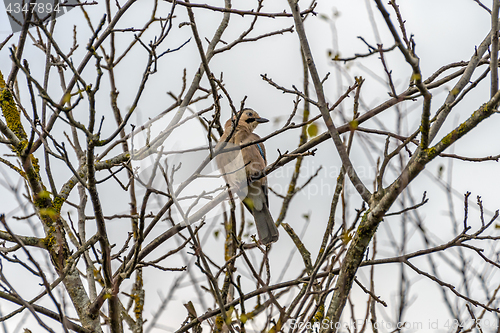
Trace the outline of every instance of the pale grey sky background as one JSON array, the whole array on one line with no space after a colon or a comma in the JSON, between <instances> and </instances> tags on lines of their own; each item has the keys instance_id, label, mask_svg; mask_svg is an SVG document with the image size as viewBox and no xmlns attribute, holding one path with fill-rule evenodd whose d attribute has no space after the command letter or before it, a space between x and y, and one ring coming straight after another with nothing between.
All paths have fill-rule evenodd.
<instances>
[{"instance_id":1,"label":"pale grey sky background","mask_svg":"<svg viewBox=\"0 0 500 333\"><path fill-rule=\"evenodd\" d=\"M263 81L259 75L266 74L277 83L291 89L291 84L302 87L302 69L297 35L288 33L252 43L239 45L232 51L217 57L211 63L211 70L217 77L221 74L236 105L247 95L246 105L273 121L258 127L257 133L264 136L281 126L292 108L294 96L284 94ZM328 100L334 102L353 80L354 76L363 76L366 80L363 87L361 113L387 99L387 88L379 82L386 78L378 57L351 63L347 71L340 74L327 56L328 49L345 57L367 52L367 48L356 36L361 36L372 45L376 45L377 38L372 29L364 0L334 1L319 1L316 13L331 17L336 13L334 24L317 16L307 18L306 29L320 75L332 74L324 87ZM414 35L417 53L424 78L449 62L468 60L490 29L490 16L472 0L399 0L408 33ZM341 163L330 140L319 146L315 158L306 158L300 184L322 167L318 175L304 191L296 196L290 207L286 221L300 234L305 227L303 241L315 258L330 209L330 202ZM193 40L182 49L165 57L160 63L159 72L151 77L132 123L138 125L161 112L173 102L166 91L179 92L183 68L187 68L187 81L191 80L199 64L199 56ZM454 211L459 221L463 218L463 193L471 191L470 223L478 225L475 197L480 194L487 210L487 220L500 205L499 193L500 175L498 163L492 162L476 164L454 160L452 181L455 195ZM439 165L444 165L446 174L450 167L447 160L436 160L414 182L412 192L418 202L425 190L430 201L418 211L435 238L447 241L452 235L445 192L436 177ZM429 324L438 321L438 331L446 332L445 322L449 317L436 284L410 273L411 285L408 296L414 300L405 317L407 321L423 323L422 331L436 332ZM452 148L456 154L478 157L500 154L500 134L498 117L492 117ZM130 105L145 65L145 53L139 46L117 72L120 93L119 104L124 110ZM56 36L65 50L71 46L73 25L77 26L79 47L73 58L78 63L91 34L78 9L58 18ZM397 291L394 287L395 278L399 273L400 265L377 266L377 295L390 304L387 309L380 308L380 320L394 320ZM146 299L145 314L152 314L161 298L165 296L178 274L148 270L145 277ZM186 311L182 305L194 296L180 289L175 295L155 332L172 331L185 319ZM451 115L440 133L446 133L488 99L489 87L483 83ZM280 239L271 253L272 283L276 282L285 266L303 265L297 254L289 265L286 260L293 244L285 232L281 231ZM399 52L394 51L385 55L389 67L393 72L397 91L405 90L412 71ZM273 138L266 142L268 162L275 161L279 151L293 150L298 144L298 129ZM399 217L389 218L379 227L378 238L379 257L393 256L390 232L398 234L400 226ZM192 36L189 27L177 28L179 23L187 20L185 10L178 8L174 31L165 41L165 48L175 48ZM150 1L141 1L123 18L119 27L140 27L149 15ZM221 17L218 13L196 10L195 14L202 38L210 38ZM125 213L126 205L116 205L117 200L127 200L127 196L113 189L101 188L105 214ZM270 187L285 194L294 165L290 164L268 176ZM352 155L353 164L364 181L373 180L375 164L363 154ZM25 53L33 73L40 76L45 57L28 41ZM222 39L229 41L238 36L252 18L232 16L229 29ZM288 27L294 22L289 18L263 19L255 31L261 32ZM394 42L374 5L370 2L383 47L392 46ZM180 133L165 144L166 149L207 143L202 135L192 142ZM420 101L418 107L406 102L407 117L403 126L412 132L420 118ZM9 194L1 194L0 210L10 217L22 214ZM351 296L362 318L366 296L356 285ZM433 92L432 113L436 112L452 83ZM104 82L97 102L102 104L102 113L109 111L109 86ZM0 53L0 69L6 77L10 71L9 51L6 46ZM86 7L96 26L104 12L104 3ZM286 1L268 1L263 9L267 12L278 12L288 8ZM10 29L4 11L0 7L0 42L5 39ZM128 229L110 221L112 241L122 239ZM223 254L223 240L209 237L206 247L215 253ZM422 248L420 236L410 235L407 245L407 253ZM390 110L378 118L389 128L394 128L394 114ZM277 218L282 200L271 194L271 213ZM354 208L360 208L359 199L349 202L349 221L354 217ZM22 290L31 282L23 275L15 281ZM368 284L368 270L361 268L357 277ZM455 284L453 272L442 271L442 278ZM0 300L1 313L14 309L9 303ZM113 131L114 120L106 119L104 133ZM223 120L228 119L230 110L223 98ZM246 8L246 1L233 1L233 8ZM86 117L84 103L75 112L81 111L82 119ZM370 120L363 126L378 128L378 124ZM283 281L295 278L290 268ZM343 106L350 115L352 99ZM357 138L352 151L361 152ZM182 262L173 260L166 265L179 266ZM199 104L198 111L209 105L210 101ZM306 226L303 214L310 214L310 221ZM51 91L59 94L60 87L54 84ZM211 230L221 229L218 219ZM416 259L413 263L426 265L425 260ZM70 178L70 172L61 168L60 172ZM132 38L130 34L123 38L123 45ZM6 272L13 280L18 272ZM211 4L222 6L222 1L210 1ZM158 234L167 229L166 225L157 229ZM160 130L168 121L164 120L158 124ZM24 83L25 77L20 73L18 79ZM312 115L318 114L318 109L312 108ZM17 33L8 44L17 40ZM337 115L336 124L343 124ZM385 136L377 140L383 144ZM249 272L239 271L244 277ZM189 164L191 157L184 157Z\"/></svg>"}]
</instances>

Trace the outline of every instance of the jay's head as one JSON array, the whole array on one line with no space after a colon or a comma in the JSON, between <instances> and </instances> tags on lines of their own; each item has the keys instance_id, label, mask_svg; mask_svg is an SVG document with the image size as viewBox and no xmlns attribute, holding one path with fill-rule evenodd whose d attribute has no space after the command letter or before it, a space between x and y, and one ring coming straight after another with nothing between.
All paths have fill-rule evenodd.
<instances>
[{"instance_id":1,"label":"jay's head","mask_svg":"<svg viewBox=\"0 0 500 333\"><path fill-rule=\"evenodd\" d=\"M232 120L234 119L235 120L239 118L238 126L244 127L250 129L250 131L252 131L256 128L259 123L264 123L269 121L268 119L260 117L257 112L249 108L246 108L240 112L235 116L231 119L228 120L225 125L225 129L232 126Z\"/></svg>"}]
</instances>

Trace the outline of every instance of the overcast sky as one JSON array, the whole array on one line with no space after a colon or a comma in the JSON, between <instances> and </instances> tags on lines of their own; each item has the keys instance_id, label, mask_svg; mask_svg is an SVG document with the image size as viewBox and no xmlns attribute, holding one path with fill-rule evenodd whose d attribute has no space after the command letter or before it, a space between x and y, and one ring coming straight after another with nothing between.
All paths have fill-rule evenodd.
<instances>
[{"instance_id":1,"label":"overcast sky","mask_svg":"<svg viewBox=\"0 0 500 333\"><path fill-rule=\"evenodd\" d=\"M307 18L306 29L321 77L332 72L324 87L329 101L334 102L357 75L366 78L362 92L361 114L387 99L387 87L379 82L386 78L378 57L352 62L341 76L327 56L329 50L346 57L368 51L358 35L374 46L380 41L386 48L394 44L374 5L370 2L379 33L373 32L365 0L334 1L320 1L315 11L320 15ZM232 51L215 58L211 63L211 69L217 77L223 72L224 81L236 105L247 95L246 105L273 121L259 126L257 133L264 136L280 127L293 107L294 96L285 95L262 80L260 74L266 74L276 82L289 88L302 85L302 69L297 36L289 33L282 36L272 37L258 42L240 45ZM472 0L399 0L409 35L413 33L424 79L445 64L469 59L490 30L490 15ZM319 146L315 158L306 158L299 183L304 183L321 165L322 170L306 189L295 198L286 221L299 233L306 227L303 241L315 257L330 209L330 204L340 163L332 142L326 142ZM160 64L159 73L152 76L132 123L138 125L161 112L172 102L166 91L179 92L183 68L187 68L187 81L191 80L200 63L195 43L191 41L180 51L169 55ZM478 164L454 161L452 180L456 202L455 211L459 221L463 215L463 193L472 192L471 199L481 194L489 217L500 205L499 195L500 175L498 164L494 162ZM415 182L412 191L418 201L426 190L430 202L418 210L427 225L433 225L432 231L437 238L448 240L452 235L443 188L436 179L439 166L444 165L446 174L450 167L447 160L439 160L431 163ZM442 304L435 285L419 277L413 277L410 295L415 300L406 317L408 321L423 322L424 332L429 322L450 317ZM493 117L453 148L455 153L475 157L499 154L500 131L498 118ZM145 65L145 53L138 47L117 74L120 85L120 105L124 110L129 105ZM80 11L74 10L58 19L56 35L65 50L71 46L73 25L77 25L80 47L74 55L74 62L78 64L90 35ZM463 120L488 99L489 87L483 84L457 108L447 121L438 139ZM408 85L411 69L400 53L394 51L386 56L389 68L393 71L397 91L402 92ZM298 144L297 130L273 138L266 143L268 161L275 161L279 151L293 150ZM395 301L394 280L382 278L387 275L398 274L399 265L378 267L377 293L389 303ZM277 282L288 255L287 250L294 246L282 228L281 236L271 257L273 263L272 282ZM394 256L389 243L389 231L398 232L399 218L388 218L379 228L379 257ZM202 38L210 38L222 15L196 9L195 14ZM191 30L186 26L177 29L178 24L186 20L184 8L179 8L174 33L165 40L166 47L175 48L191 37ZM167 327L177 327L185 317L185 309L180 305L191 298L191 294L179 294L169 306ZM155 309L158 289L157 281L165 278L164 272L153 271L145 278L148 300L145 310L148 314ZM270 186L279 193L285 194L294 166L290 164L268 176ZM148 2L143 2L121 20L120 28L141 26L149 14ZM178 134L165 143L165 150L206 145L206 139L203 134L191 138ZM375 162L363 153L351 157L363 181L373 181ZM43 72L44 55L27 41L25 55L35 76ZM407 135L416 128L421 110L420 102L403 104L408 115L403 126ZM294 22L289 18L261 19L257 33L289 27ZM223 38L227 42L238 36L251 19L232 16L230 28ZM0 210L9 217L22 214L14 205L12 196L2 200ZM436 112L452 84L433 92L432 113ZM10 27L4 10L0 7L0 43L10 34ZM0 50L0 69L5 77L10 73L9 48ZM288 8L286 1L268 1L263 9L268 12L278 12ZM125 213L114 209L114 194L102 197L106 214ZM104 3L87 8L96 26L104 11ZM389 112L379 118L389 130L395 128L394 114ZM271 194L271 212L276 218L279 214L281 199ZM104 83L102 94L98 98L104 108L109 108L109 94ZM421 247L421 238L409 238L407 251L413 251ZM361 312L366 296L354 286L352 297L359 300ZM350 206L350 220L354 215L354 208L359 208L361 202L353 197ZM157 124L153 131L160 131L169 123L168 117ZM223 121L229 117L230 109L223 101ZM200 157L188 155L180 159L188 164ZM246 1L233 1L233 8L245 8ZM221 239L208 242L222 252ZM366 282L367 270L360 269L359 280ZM388 306L387 318L394 319L394 307ZM471 213L477 222L477 208L471 203ZM312 217L307 227L302 214L308 214ZM172 281L169 277L169 283L159 293L165 295ZM355 140L353 151L360 151L360 142ZM377 128L378 124L370 120L365 126ZM190 131L201 134L201 130L193 124ZM292 262L301 265L300 257L296 255ZM0 301L2 312L10 306ZM17 32L8 44L17 43ZM342 125L341 118L336 114L336 125ZM285 275L284 280L294 278L294 273ZM24 75L18 74L19 81L25 83ZM215 5L222 6L222 1L210 1ZM376 139L382 146L386 137ZM198 111L209 104L199 103ZM350 101L344 114L350 114ZM313 115L317 115L319 110L312 108ZM103 131L113 131L114 127L110 126ZM319 122L320 131L326 130ZM443 278L454 278L443 273ZM440 321L440 329L446 330Z\"/></svg>"}]
</instances>

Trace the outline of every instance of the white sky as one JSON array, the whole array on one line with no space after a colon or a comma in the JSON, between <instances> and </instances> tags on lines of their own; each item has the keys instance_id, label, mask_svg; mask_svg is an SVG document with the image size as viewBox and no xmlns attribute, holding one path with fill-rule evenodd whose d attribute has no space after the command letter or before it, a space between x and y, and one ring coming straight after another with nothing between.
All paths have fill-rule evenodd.
<instances>
[{"instance_id":1,"label":"white sky","mask_svg":"<svg viewBox=\"0 0 500 333\"><path fill-rule=\"evenodd\" d=\"M266 74L276 82L289 88L302 85L302 69L298 51L299 45L295 34L287 34L248 44L239 45L234 50L215 58L211 63L211 69L218 78L223 71L224 81L237 107L244 96L248 96L246 104L271 120L281 117L280 127L292 108L293 96L283 94L263 81L259 75ZM333 103L357 75L366 78L362 92L363 112L387 99L386 87L380 84L377 77L386 79L378 57L352 63L340 84L335 69L328 60L327 53L337 43L342 58L366 52L367 48L356 36L363 36L372 46L377 43L371 27L364 0L335 1L320 1L316 11L329 17L337 11L334 35L331 24L317 16L309 18L305 24L320 76L332 73L324 88L329 101ZM468 59L489 31L490 16L472 0L399 0L408 33L414 34L424 78L445 64ZM287 221L299 234L305 224L301 214L311 214L311 222L302 240L315 258L330 208L330 203L340 163L331 141L319 145L316 157L306 159L301 184L322 165L320 174L303 193L298 194L290 208ZM152 76L132 122L137 125L164 110L172 101L165 91L179 92L182 70L187 67L187 81L191 80L200 60L193 40L192 41L180 51L167 56L160 62L159 73ZM478 194L483 198L488 218L500 205L499 195L500 175L498 164L494 162L479 164L455 161L453 165L453 185L456 192L455 213L459 222L463 217L462 194L471 191L471 223L477 223L477 211L473 203ZM418 211L436 238L450 240L451 225L447 212L446 196L434 177L440 164L445 165L445 174L449 167L447 159L431 163L413 184L413 194L417 202L425 189L430 202ZM423 331L435 331L428 328L429 322L439 321L439 330L446 331L444 324L449 315L443 306L439 289L423 278L410 273L411 285L409 296L415 300L405 316L407 321L423 323ZM498 116L490 119L453 148L455 153L476 157L499 154ZM132 56L123 63L117 72L120 93L119 104L124 111L131 103L145 64L145 51L137 47ZM89 37L89 31L78 10L74 10L59 19L56 38L60 38L62 48L68 50L72 41L72 27L76 23L80 47L74 56L74 62L78 63ZM386 265L377 269L377 292L389 305L386 318L380 314L380 319L394 319L397 291L394 287L399 273L399 265ZM441 137L486 101L489 91L488 84L483 84L454 110L437 138ZM174 274L149 270L146 277L147 303L145 310L147 315L155 309L158 299L157 292L166 295ZM395 51L386 56L389 67L393 71L397 92L406 89L411 71L399 52ZM277 280L293 243L281 228L281 236L271 255L273 283ZM379 257L393 256L388 229L397 235L400 228L399 218L389 218L379 227L378 238ZM275 161L279 151L293 150L298 142L297 131L266 141L268 161ZM185 309L180 305L192 297L191 293L178 293L165 315L164 326L177 327L185 317ZM191 36L189 27L177 28L178 24L186 20L184 8L179 8L172 35L165 40L165 48L175 48ZM195 14L202 37L210 38L221 15L196 10ZM142 27L150 7L143 2L134 6L134 10L124 17L119 27ZM279 192L286 190L294 166L290 164L269 176L270 186ZM374 167L372 161L359 151L359 141L355 140L353 162L357 170L367 171L365 181L372 181ZM43 70L44 56L28 42L25 53L36 76ZM262 19L256 30L262 32L292 26L292 19ZM222 39L230 42L251 19L232 16L229 30ZM117 195L110 190L102 198L107 215L123 212L124 206L116 206ZM392 46L393 41L372 2L372 7L384 48ZM431 113L435 113L452 84L434 92ZM0 53L0 69L5 77L10 71L9 52L6 46ZM420 108L416 107L410 114L403 127L412 132L420 118ZM268 1L263 9L268 12L279 12L288 7L286 1ZM107 84L103 83L102 93L98 98L101 114L109 111ZM356 285L351 298L359 301L356 310L361 317L366 297ZM0 43L9 33L9 26L4 11L0 8ZM105 6L101 4L88 9L95 25L100 20ZM20 211L12 211L12 200L0 200L0 211L20 216ZM407 243L407 252L421 248L420 236L413 235ZM257 131L262 137L278 128L275 122L259 126ZM394 113L389 111L379 117L389 129L394 127ZM271 213L278 217L281 199L271 194ZM119 238L128 230L110 222L114 237ZM359 208L359 199L350 199L349 221L354 215L354 208ZM174 137L168 144L170 148L185 143L186 137ZM222 251L222 242L209 240L208 245L216 252ZM367 284L368 269L361 269L358 278ZM442 271L442 277L456 284L452 272ZM223 98L223 120L227 119L230 110ZM245 8L247 1L233 1L233 8ZM299 255L295 255L291 265L302 265ZM291 268L283 280L293 279L295 273ZM352 97L344 106L348 115L351 110ZM415 260L422 268L427 268L425 260ZM104 127L104 133L111 132L114 126ZM362 125L377 128L374 121ZM2 311L9 306L0 301ZM59 86L52 86L53 92L58 93ZM18 33L9 42L17 42ZM376 138L382 145L386 138ZM201 102L198 111L207 105ZM114 120L108 118L107 122L114 125ZM342 124L337 116L335 124ZM220 6L222 1L211 1ZM20 83L26 79L20 74ZM319 113L313 107L313 116ZM400 210L395 204L392 210ZM157 283L166 279L169 283Z\"/></svg>"}]
</instances>

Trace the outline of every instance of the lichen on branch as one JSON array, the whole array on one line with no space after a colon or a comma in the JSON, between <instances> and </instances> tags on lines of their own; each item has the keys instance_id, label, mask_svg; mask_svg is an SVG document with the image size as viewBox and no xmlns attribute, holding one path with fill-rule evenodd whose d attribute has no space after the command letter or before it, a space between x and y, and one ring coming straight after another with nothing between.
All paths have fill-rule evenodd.
<instances>
[{"instance_id":1,"label":"lichen on branch","mask_svg":"<svg viewBox=\"0 0 500 333\"><path fill-rule=\"evenodd\" d=\"M6 85L1 70L0 73L0 105L4 118L6 119L7 125L15 134L21 141L27 141L27 136L21 122L20 113L13 98L12 94Z\"/></svg>"}]
</instances>

